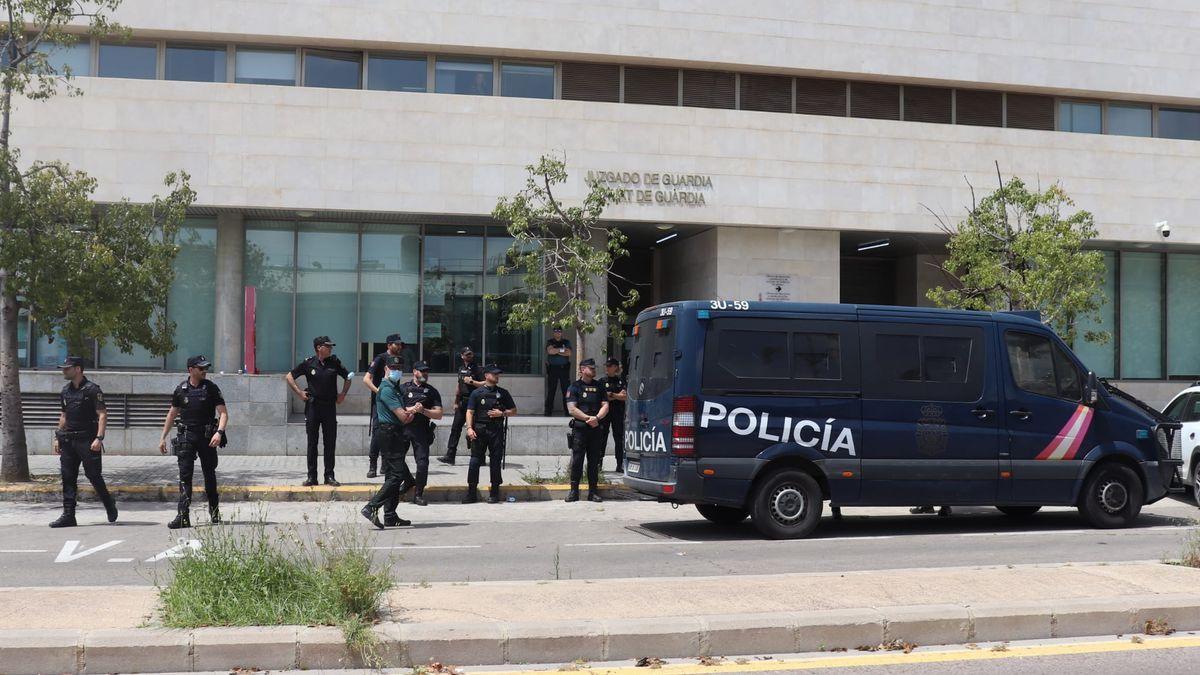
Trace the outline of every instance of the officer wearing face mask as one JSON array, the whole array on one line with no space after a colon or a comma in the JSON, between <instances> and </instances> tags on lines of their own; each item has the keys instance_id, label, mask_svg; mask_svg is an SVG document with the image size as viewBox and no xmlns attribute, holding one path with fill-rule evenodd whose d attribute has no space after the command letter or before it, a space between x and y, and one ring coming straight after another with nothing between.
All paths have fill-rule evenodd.
<instances>
[{"instance_id":1,"label":"officer wearing face mask","mask_svg":"<svg viewBox=\"0 0 1200 675\"><path fill-rule=\"evenodd\" d=\"M401 356L403 344L400 334L395 333L387 336L386 341L386 351L375 356L363 378L364 385L371 391L370 401L371 419L369 429L371 441L369 447L369 466L366 478L377 478L378 459L380 454L379 445L376 441L377 420L373 412L379 388L386 376L386 362L389 356Z\"/></svg>"},{"instance_id":2,"label":"officer wearing face mask","mask_svg":"<svg viewBox=\"0 0 1200 675\"><path fill-rule=\"evenodd\" d=\"M415 488L412 502L420 507L428 504L423 495L423 491L427 483L430 449L433 440L434 420L441 419L443 413L440 392L428 383L429 366L422 361L413 365L413 375L412 380L401 385L399 391L405 411L411 415L411 419L403 424L403 440L412 447L414 460L416 465Z\"/></svg>"},{"instance_id":3,"label":"officer wearing face mask","mask_svg":"<svg viewBox=\"0 0 1200 675\"><path fill-rule=\"evenodd\" d=\"M413 483L405 461L404 425L412 421L415 414L407 409L400 391L404 361L400 355L390 355L385 358L386 372L379 385L373 414L378 422L376 436L385 476L383 485L359 513L378 529L382 529L386 526L406 526L412 524L408 520L400 518L396 513L399 498ZM378 513L381 509L385 511L383 521L379 520Z\"/></svg>"}]
</instances>

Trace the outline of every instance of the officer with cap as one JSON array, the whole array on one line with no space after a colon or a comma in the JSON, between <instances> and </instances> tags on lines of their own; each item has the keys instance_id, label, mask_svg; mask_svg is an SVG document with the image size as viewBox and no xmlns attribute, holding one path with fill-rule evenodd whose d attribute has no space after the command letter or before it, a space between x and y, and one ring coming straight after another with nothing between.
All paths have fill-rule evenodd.
<instances>
[{"instance_id":1,"label":"officer with cap","mask_svg":"<svg viewBox=\"0 0 1200 675\"><path fill-rule=\"evenodd\" d=\"M168 524L168 529L190 528L190 506L192 501L194 466L196 459L200 460L211 523L220 523L219 498L215 471L218 463L217 449L227 444L226 429L228 422L227 408L220 388L206 376L211 363L204 355L195 355L187 360L188 378L177 386L172 395L172 403L165 420L159 446L160 453L167 454L167 436L178 418L178 435L172 442L172 452L176 455L179 471L180 494L175 519Z\"/></svg>"},{"instance_id":2,"label":"officer with cap","mask_svg":"<svg viewBox=\"0 0 1200 675\"><path fill-rule=\"evenodd\" d=\"M556 396L563 396L563 407L566 412L566 401L565 397L569 382L569 371L572 353L572 346L570 340L563 338L563 331L561 326L553 326L552 337L546 342L547 365L547 372L544 411L544 415L548 417L552 415Z\"/></svg>"},{"instance_id":3,"label":"officer with cap","mask_svg":"<svg viewBox=\"0 0 1200 675\"><path fill-rule=\"evenodd\" d=\"M488 503L495 504L500 502L501 473L506 441L507 419L517 413L516 405L509 391L499 386L499 377L503 370L493 363L484 369L484 384L473 391L467 400L466 424L468 437L471 441L471 458L468 471L468 492L462 503L469 504L476 502L480 467L485 455L490 455L490 487Z\"/></svg>"},{"instance_id":4,"label":"officer with cap","mask_svg":"<svg viewBox=\"0 0 1200 675\"><path fill-rule=\"evenodd\" d=\"M609 412L606 420L613 439L617 471L624 471L624 420L627 395L627 384L622 372L620 359L610 357L606 362L606 376L599 380L606 394L609 405Z\"/></svg>"},{"instance_id":5,"label":"officer with cap","mask_svg":"<svg viewBox=\"0 0 1200 675\"><path fill-rule=\"evenodd\" d=\"M454 465L456 460L457 448L461 433L466 420L467 408L467 401L473 391L484 384L484 378L482 370L474 361L474 355L472 349L468 346L464 346L459 354L463 362L458 370L458 381L454 403L454 416L449 436L446 454L437 460L443 464Z\"/></svg>"},{"instance_id":6,"label":"officer with cap","mask_svg":"<svg viewBox=\"0 0 1200 675\"><path fill-rule=\"evenodd\" d=\"M597 486L607 435L605 420L609 412L609 404L603 388L595 378L596 366L594 359L588 358L579 363L580 378L568 388L566 400L568 412L572 418L570 425L572 431L572 458L570 468L571 488L565 501L572 502L579 500L579 485L582 475L584 462L586 457L589 492L588 501L602 502Z\"/></svg>"},{"instance_id":7,"label":"officer with cap","mask_svg":"<svg viewBox=\"0 0 1200 675\"><path fill-rule=\"evenodd\" d=\"M427 483L430 451L433 440L434 421L442 418L443 413L440 393L428 381L429 366L422 360L413 365L412 380L401 385L399 389L405 410L413 417L403 425L404 441L413 448L413 455L416 466L415 488L413 504L424 507L427 503L423 496L423 491Z\"/></svg>"},{"instance_id":8,"label":"officer with cap","mask_svg":"<svg viewBox=\"0 0 1200 675\"><path fill-rule=\"evenodd\" d=\"M324 440L324 484L336 487L340 485L334 475L337 431L336 406L344 402L353 374L347 370L332 352L335 343L327 336L319 336L313 340L315 355L301 362L284 377L289 387L305 404L305 416L307 440L308 477L303 486L317 485L317 449L319 432ZM300 377L306 377L307 387L301 391L295 380ZM337 377L343 378L344 382L340 394L337 390Z\"/></svg>"},{"instance_id":9,"label":"officer with cap","mask_svg":"<svg viewBox=\"0 0 1200 675\"><path fill-rule=\"evenodd\" d=\"M386 337L386 351L375 356L363 378L363 382L371 392L370 403L370 410L373 412L379 387L385 377L386 361L388 356L400 356L403 344L400 334L393 333ZM371 439L369 447L369 467L366 478L377 478L378 457L380 453L375 438L377 423L376 417L372 412L369 430Z\"/></svg>"},{"instance_id":10,"label":"officer with cap","mask_svg":"<svg viewBox=\"0 0 1200 675\"><path fill-rule=\"evenodd\" d=\"M412 477L408 470L404 457L406 449L403 426L411 422L416 414L407 410L401 392L401 384L404 361L400 355L388 355L385 360L386 373L379 383L373 414L377 421L376 437L383 463L385 479L382 487L363 508L360 513L377 528L382 529L386 526L410 526L410 521L400 518L395 512L400 496L412 485ZM379 509L385 510L385 519L381 522L378 516Z\"/></svg>"},{"instance_id":11,"label":"officer with cap","mask_svg":"<svg viewBox=\"0 0 1200 675\"><path fill-rule=\"evenodd\" d=\"M76 527L77 483L80 464L106 510L108 522L115 522L118 517L118 510L102 476L102 457L107 419L107 412L101 387L84 376L84 360L77 356L67 356L61 364L63 378L69 382L60 391L61 411L55 434L54 452L59 455L63 497L63 514L49 525L51 528Z\"/></svg>"}]
</instances>

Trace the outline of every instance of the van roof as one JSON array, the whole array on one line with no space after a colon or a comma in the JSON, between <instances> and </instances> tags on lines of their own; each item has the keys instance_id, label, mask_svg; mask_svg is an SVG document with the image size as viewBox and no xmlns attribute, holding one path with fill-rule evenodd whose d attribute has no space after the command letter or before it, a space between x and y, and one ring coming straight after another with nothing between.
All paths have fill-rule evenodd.
<instances>
[{"instance_id":1,"label":"van roof","mask_svg":"<svg viewBox=\"0 0 1200 675\"><path fill-rule=\"evenodd\" d=\"M1042 326L1041 322L1033 318L1037 314L1030 312L991 312L967 310L880 305L789 302L748 301L746 310L734 307L734 301L724 301L729 305L725 310L719 309L715 311L744 311L752 313L812 313L843 315L865 314L939 318L959 317L975 319L986 318L1003 323ZM639 312L637 321L660 317L662 308L674 307L677 313L712 310L712 300L690 300L654 305Z\"/></svg>"}]
</instances>

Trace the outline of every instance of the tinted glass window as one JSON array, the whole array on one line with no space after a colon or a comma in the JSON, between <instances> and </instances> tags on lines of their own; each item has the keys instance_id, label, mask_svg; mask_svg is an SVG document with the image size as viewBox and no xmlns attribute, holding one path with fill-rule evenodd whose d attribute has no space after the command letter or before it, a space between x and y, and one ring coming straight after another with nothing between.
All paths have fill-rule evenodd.
<instances>
[{"instance_id":1,"label":"tinted glass window","mask_svg":"<svg viewBox=\"0 0 1200 675\"><path fill-rule=\"evenodd\" d=\"M879 373L880 377L895 381L908 381L917 382L921 381L921 369L919 337L914 335L884 335L877 336L876 345L876 363L884 367L884 371Z\"/></svg>"},{"instance_id":2,"label":"tinted glass window","mask_svg":"<svg viewBox=\"0 0 1200 675\"><path fill-rule=\"evenodd\" d=\"M799 319L741 318L723 317L710 321L705 339L702 386L707 391L721 393L737 392L758 395L791 392L801 392L823 395L856 393L859 385L857 350L857 322ZM855 354L853 359L844 354Z\"/></svg>"},{"instance_id":3,"label":"tinted glass window","mask_svg":"<svg viewBox=\"0 0 1200 675\"><path fill-rule=\"evenodd\" d=\"M138 79L155 79L157 70L157 47L152 45L101 44L99 55L99 76L108 77Z\"/></svg>"},{"instance_id":4,"label":"tinted glass window","mask_svg":"<svg viewBox=\"0 0 1200 675\"><path fill-rule=\"evenodd\" d=\"M975 401L983 392L984 370L983 350L976 347L983 344L984 331L979 327L946 325L925 326L905 323L864 323L862 327L864 344L863 371L868 374L863 380L863 395L868 398L892 400L943 401Z\"/></svg>"},{"instance_id":5,"label":"tinted glass window","mask_svg":"<svg viewBox=\"0 0 1200 675\"><path fill-rule=\"evenodd\" d=\"M304 56L304 86L349 89L357 89L361 87L361 53L306 50Z\"/></svg>"},{"instance_id":6,"label":"tinted glass window","mask_svg":"<svg viewBox=\"0 0 1200 675\"><path fill-rule=\"evenodd\" d=\"M1185 411L1189 406L1191 399L1191 395L1184 395L1178 397L1167 406L1163 411L1164 415L1171 419L1178 421L1183 421L1183 416Z\"/></svg>"},{"instance_id":7,"label":"tinted glass window","mask_svg":"<svg viewBox=\"0 0 1200 675\"><path fill-rule=\"evenodd\" d=\"M53 43L43 43L36 51L45 54L48 65L59 75L64 75L69 71L74 76L89 76L91 72L91 45L89 40L85 38L69 46Z\"/></svg>"},{"instance_id":8,"label":"tinted glass window","mask_svg":"<svg viewBox=\"0 0 1200 675\"><path fill-rule=\"evenodd\" d=\"M1053 348L1056 378L1059 396L1071 400L1082 400L1082 379L1079 371L1060 347L1055 344Z\"/></svg>"},{"instance_id":9,"label":"tinted glass window","mask_svg":"<svg viewBox=\"0 0 1200 675\"><path fill-rule=\"evenodd\" d=\"M473 61L438 59L435 66L435 89L437 93L484 95L491 95L493 90L493 67L491 61Z\"/></svg>"},{"instance_id":10,"label":"tinted glass window","mask_svg":"<svg viewBox=\"0 0 1200 675\"><path fill-rule=\"evenodd\" d=\"M717 364L724 376L737 379L752 378L787 378L788 368L787 332L771 332L732 330L721 330L717 343Z\"/></svg>"},{"instance_id":11,"label":"tinted glass window","mask_svg":"<svg viewBox=\"0 0 1200 675\"><path fill-rule=\"evenodd\" d=\"M1189 399L1185 408L1182 422L1193 422L1200 421L1200 396L1192 395Z\"/></svg>"},{"instance_id":12,"label":"tinted glass window","mask_svg":"<svg viewBox=\"0 0 1200 675\"><path fill-rule=\"evenodd\" d=\"M669 326L663 330L656 330L656 320L649 320L639 324L638 334L634 336L628 376L628 390L632 399L640 400L653 399L672 389L674 374L674 345L673 326Z\"/></svg>"},{"instance_id":13,"label":"tinted glass window","mask_svg":"<svg viewBox=\"0 0 1200 675\"><path fill-rule=\"evenodd\" d=\"M423 57L385 57L371 55L368 64L368 88L373 90L423 92L427 91L427 59Z\"/></svg>"},{"instance_id":14,"label":"tinted glass window","mask_svg":"<svg viewBox=\"0 0 1200 675\"><path fill-rule=\"evenodd\" d=\"M1194 140L1200 140L1200 111L1179 109L1159 108L1159 137Z\"/></svg>"},{"instance_id":15,"label":"tinted glass window","mask_svg":"<svg viewBox=\"0 0 1200 675\"><path fill-rule=\"evenodd\" d=\"M972 339L923 336L923 350L924 380L930 382L963 383L967 381L972 345Z\"/></svg>"},{"instance_id":16,"label":"tinted glass window","mask_svg":"<svg viewBox=\"0 0 1200 675\"><path fill-rule=\"evenodd\" d=\"M841 364L842 360L839 335L834 333L793 333L792 338L792 378L804 379L836 380L841 378Z\"/></svg>"},{"instance_id":17,"label":"tinted glass window","mask_svg":"<svg viewBox=\"0 0 1200 675\"><path fill-rule=\"evenodd\" d=\"M554 67L547 65L533 65L504 63L501 67L501 91L503 96L550 99L554 98Z\"/></svg>"},{"instance_id":18,"label":"tinted glass window","mask_svg":"<svg viewBox=\"0 0 1200 675\"><path fill-rule=\"evenodd\" d=\"M1047 337L1024 333L1010 332L1005 335L1010 367L1014 382L1020 389L1037 394L1075 400L1082 400L1082 379L1078 370L1065 353Z\"/></svg>"},{"instance_id":19,"label":"tinted glass window","mask_svg":"<svg viewBox=\"0 0 1200 675\"><path fill-rule=\"evenodd\" d=\"M294 86L296 81L296 54L294 50L239 49L236 54L235 73L235 82L240 83Z\"/></svg>"},{"instance_id":20,"label":"tinted glass window","mask_svg":"<svg viewBox=\"0 0 1200 675\"><path fill-rule=\"evenodd\" d=\"M1101 105L1097 103L1065 102L1060 103L1060 113L1059 126L1062 131L1085 133L1101 133L1102 129L1101 116Z\"/></svg>"},{"instance_id":21,"label":"tinted glass window","mask_svg":"<svg viewBox=\"0 0 1200 675\"><path fill-rule=\"evenodd\" d=\"M166 47L165 62L165 79L170 80L212 82L223 82L227 81L226 64L226 49L222 47L170 46Z\"/></svg>"},{"instance_id":22,"label":"tinted glass window","mask_svg":"<svg viewBox=\"0 0 1200 675\"><path fill-rule=\"evenodd\" d=\"M1148 137L1152 135L1152 111L1150 107L1119 104L1109 104L1108 113L1108 134Z\"/></svg>"}]
</instances>

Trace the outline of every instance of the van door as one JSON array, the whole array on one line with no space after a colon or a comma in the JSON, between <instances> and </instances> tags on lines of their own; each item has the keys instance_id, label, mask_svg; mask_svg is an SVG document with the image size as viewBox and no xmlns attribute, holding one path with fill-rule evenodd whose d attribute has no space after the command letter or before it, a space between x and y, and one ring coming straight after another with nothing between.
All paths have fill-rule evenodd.
<instances>
[{"instance_id":1,"label":"van door","mask_svg":"<svg viewBox=\"0 0 1200 675\"><path fill-rule=\"evenodd\" d=\"M629 396L626 408L625 433L626 473L632 477L659 482L673 482L670 442L676 367L675 350L676 318L662 320L651 318L638 324L633 336L627 384Z\"/></svg>"},{"instance_id":2,"label":"van door","mask_svg":"<svg viewBox=\"0 0 1200 675\"><path fill-rule=\"evenodd\" d=\"M1002 424L999 419L999 389L996 371L994 325L991 321L936 322L923 319L882 321L864 315L860 327L862 363L863 405L862 493L864 503L883 505L991 504L996 499L999 481L999 458L1002 447Z\"/></svg>"}]
</instances>

